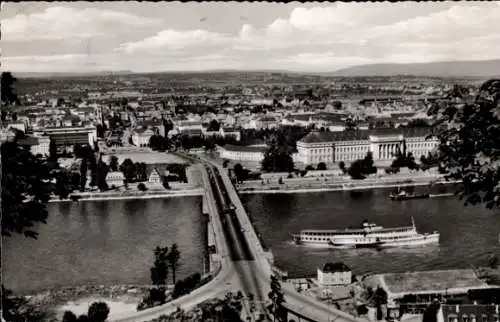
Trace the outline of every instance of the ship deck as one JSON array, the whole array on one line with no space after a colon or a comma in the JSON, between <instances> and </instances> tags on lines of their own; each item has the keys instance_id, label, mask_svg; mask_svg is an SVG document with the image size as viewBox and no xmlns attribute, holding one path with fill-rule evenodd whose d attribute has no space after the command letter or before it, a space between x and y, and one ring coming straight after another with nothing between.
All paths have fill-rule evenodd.
<instances>
[{"instance_id":1,"label":"ship deck","mask_svg":"<svg viewBox=\"0 0 500 322\"><path fill-rule=\"evenodd\" d=\"M305 230L301 230L299 234L309 234L313 233L330 234L361 234L365 233L365 230L360 228L361 229L353 228L349 228L342 230L343 229L321 230L322 229L317 230L309 229ZM385 228L374 230L369 230L366 232L371 233L383 233L398 232L402 232L410 230L414 229L413 228L412 226L407 226L405 227Z\"/></svg>"}]
</instances>

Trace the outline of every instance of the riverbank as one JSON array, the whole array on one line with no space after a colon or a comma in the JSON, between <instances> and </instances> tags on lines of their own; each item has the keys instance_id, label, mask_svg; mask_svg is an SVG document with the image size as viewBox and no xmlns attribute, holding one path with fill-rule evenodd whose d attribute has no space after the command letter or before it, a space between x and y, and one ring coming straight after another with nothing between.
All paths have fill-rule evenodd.
<instances>
[{"instance_id":1,"label":"riverbank","mask_svg":"<svg viewBox=\"0 0 500 322\"><path fill-rule=\"evenodd\" d=\"M66 287L56 289L52 289L36 293L24 294L23 296L33 305L40 308L44 311L52 311L56 318L61 319L64 312L68 310L73 311L76 315L86 314L89 306L94 302L101 301L107 303L110 308L110 317L117 317L129 314L137 311L137 306L143 298L153 286L149 285L121 284L123 285L89 285Z\"/></svg>"},{"instance_id":2,"label":"riverbank","mask_svg":"<svg viewBox=\"0 0 500 322\"><path fill-rule=\"evenodd\" d=\"M237 188L239 194L279 193L306 193L317 192L340 191L365 190L391 188L404 187L428 186L431 182L380 182L372 184L366 184L362 182L349 182L351 183L341 184L324 185L320 187L287 187L286 185L280 186L275 186L267 188L262 188L258 189L254 188ZM441 181L434 182L434 184L450 185L459 182Z\"/></svg>"},{"instance_id":3,"label":"riverbank","mask_svg":"<svg viewBox=\"0 0 500 322\"><path fill-rule=\"evenodd\" d=\"M178 190L158 191L132 192L109 193L105 192L79 193L75 194L71 194L67 199L63 199L53 198L48 202L73 202L72 196L78 198L77 201L88 201L111 200L143 199L150 199L163 198L176 197L195 196L199 196L203 195L204 191L202 188L197 188L195 189Z\"/></svg>"}]
</instances>

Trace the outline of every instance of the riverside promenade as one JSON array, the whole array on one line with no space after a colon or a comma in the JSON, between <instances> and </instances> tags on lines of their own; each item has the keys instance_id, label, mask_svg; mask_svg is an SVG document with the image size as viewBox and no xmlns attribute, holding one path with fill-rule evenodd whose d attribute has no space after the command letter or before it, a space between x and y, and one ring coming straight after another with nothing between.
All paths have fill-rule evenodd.
<instances>
[{"instance_id":1,"label":"riverside promenade","mask_svg":"<svg viewBox=\"0 0 500 322\"><path fill-rule=\"evenodd\" d=\"M329 178L314 178L316 179L306 178L302 180L294 179L283 179L283 183L274 182L268 183L263 183L260 180L246 181L236 186L237 190L241 194L270 193L301 193L312 192L335 191L364 190L389 188L400 187L427 186L437 184L456 184L460 181L446 181L442 176L436 175L429 175L415 174L417 175L391 176L387 176L375 178L369 178L362 180L354 180L347 177Z\"/></svg>"}]
</instances>

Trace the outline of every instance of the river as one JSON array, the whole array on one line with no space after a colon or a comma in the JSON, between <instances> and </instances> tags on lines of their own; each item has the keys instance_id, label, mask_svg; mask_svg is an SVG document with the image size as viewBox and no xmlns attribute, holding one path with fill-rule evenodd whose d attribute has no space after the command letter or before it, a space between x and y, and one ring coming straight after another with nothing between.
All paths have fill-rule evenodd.
<instances>
[{"instance_id":1,"label":"river","mask_svg":"<svg viewBox=\"0 0 500 322\"><path fill-rule=\"evenodd\" d=\"M390 188L360 192L326 192L283 194L250 194L241 196L244 205L254 218L256 227L272 250L277 266L288 271L291 277L316 275L316 269L329 261L342 261L351 267L355 274L433 269L466 268L472 265L486 265L489 254L499 254L500 210L487 210L482 206L466 207L453 197L392 202L387 198ZM178 276L183 277L195 272L203 272L203 223L200 197L179 197L162 199L106 201L87 201L75 203L49 203L50 216L47 224L37 226L40 235L37 241L17 236L4 239L3 265L4 281L7 287L19 292L33 291L62 286L93 284L149 283L149 269L152 263L152 250L157 244L168 245L176 241L182 254ZM294 245L290 241L290 233L309 228L323 229L356 226L366 219L387 227L411 224L412 215L419 230L425 232L439 231L442 237L439 246L427 246L411 249L361 250L323 250Z\"/></svg>"},{"instance_id":2,"label":"river","mask_svg":"<svg viewBox=\"0 0 500 322\"><path fill-rule=\"evenodd\" d=\"M472 265L488 265L488 256L493 253L500 257L500 247L498 239L500 232L500 210L488 210L479 205L464 207L462 202L453 197L449 197L391 202L387 197L391 188L360 192L331 192L284 194L264 194L242 195L242 201L246 209L254 215L256 228L262 235L267 245L271 248L275 258L275 264L288 272L291 277L301 277L315 275L317 268L330 261L341 261L349 265L355 274L439 269L468 268ZM374 222L386 227L411 226L411 216L413 216L418 230L424 232L431 232L435 230L440 231L440 244L436 246L425 246L416 248L375 250L345 250L321 249L295 245L291 241L290 233L306 229L332 229L359 226L364 219Z\"/></svg>"},{"instance_id":3,"label":"river","mask_svg":"<svg viewBox=\"0 0 500 322\"><path fill-rule=\"evenodd\" d=\"M157 245L168 246L176 242L181 253L180 264L177 275L179 279L195 272L203 273L203 219L201 213L201 197L176 197L178 198L101 201L81 201L77 203L52 203L48 204L49 216L47 224L36 225L39 236L38 240L29 239L19 236L4 238L3 249L3 265L4 282L7 287L19 292L37 291L53 287L93 284L150 284L150 270L153 260L153 250Z\"/></svg>"}]
</instances>

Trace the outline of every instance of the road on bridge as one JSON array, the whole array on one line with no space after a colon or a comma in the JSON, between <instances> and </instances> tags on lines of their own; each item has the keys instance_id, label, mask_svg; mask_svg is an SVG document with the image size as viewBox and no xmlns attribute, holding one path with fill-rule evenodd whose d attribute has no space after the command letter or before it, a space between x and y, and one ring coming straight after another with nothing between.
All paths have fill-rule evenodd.
<instances>
[{"instance_id":1,"label":"road on bridge","mask_svg":"<svg viewBox=\"0 0 500 322\"><path fill-rule=\"evenodd\" d=\"M187 310L206 300L218 297L222 298L229 291L235 292L241 291L248 297L253 298L252 305L255 309L253 313L245 306L245 315L249 317L251 321L256 321L264 316L269 317L266 306L270 304L267 295L270 291L271 265L253 228L230 179L222 166L211 160L197 158L193 160L203 162L202 172L205 184L207 200L216 235L216 248L221 260L221 269L212 281L188 294L167 304L138 312L127 316L114 318L114 321L127 322L134 322L149 321L164 314L170 314L179 308ZM294 310L319 322L327 321L346 322L353 322L358 321L355 317L296 292L292 285L283 282L282 287L287 305Z\"/></svg>"}]
</instances>

